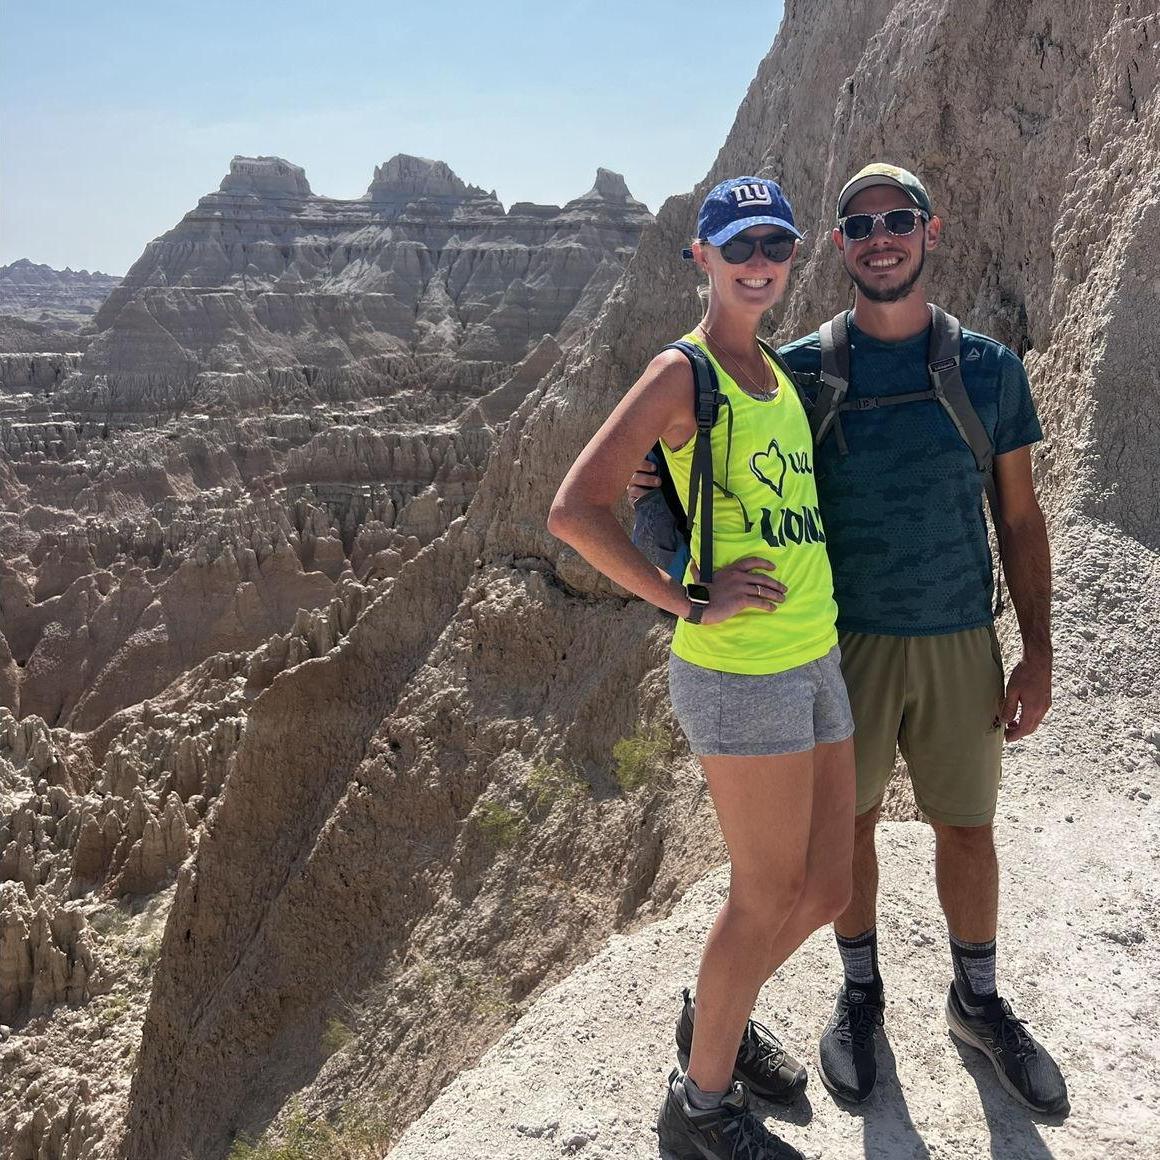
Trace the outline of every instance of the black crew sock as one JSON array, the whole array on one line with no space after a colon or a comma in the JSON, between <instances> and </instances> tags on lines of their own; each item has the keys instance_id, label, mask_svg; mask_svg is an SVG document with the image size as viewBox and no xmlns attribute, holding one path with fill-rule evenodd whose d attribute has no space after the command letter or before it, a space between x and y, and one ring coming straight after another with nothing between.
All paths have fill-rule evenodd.
<instances>
[{"instance_id":1,"label":"black crew sock","mask_svg":"<svg viewBox=\"0 0 1160 1160\"><path fill-rule=\"evenodd\" d=\"M835 933L838 948L842 959L847 988L853 986L881 993L882 985L878 964L876 927L872 927L853 938L846 938Z\"/></svg>"},{"instance_id":2,"label":"black crew sock","mask_svg":"<svg viewBox=\"0 0 1160 1160\"><path fill-rule=\"evenodd\" d=\"M980 943L965 942L949 934L954 974L954 984L959 1000L972 1014L976 1014L988 1004L997 999L996 975L996 939Z\"/></svg>"}]
</instances>

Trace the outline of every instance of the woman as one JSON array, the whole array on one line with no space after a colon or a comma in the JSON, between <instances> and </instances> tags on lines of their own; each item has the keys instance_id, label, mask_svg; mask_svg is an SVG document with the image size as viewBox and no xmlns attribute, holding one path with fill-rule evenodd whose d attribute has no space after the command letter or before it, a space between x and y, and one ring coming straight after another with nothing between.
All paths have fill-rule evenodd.
<instances>
[{"instance_id":1,"label":"woman","mask_svg":"<svg viewBox=\"0 0 1160 1160\"><path fill-rule=\"evenodd\" d=\"M715 186L701 206L691 257L709 279L706 315L686 339L700 346L714 364L722 397L722 414L713 428L713 581L701 586L691 565L683 585L649 563L631 543L613 513L627 480L658 438L680 495L687 496L696 425L691 364L682 352L667 349L653 360L574 463L554 500L548 527L613 581L679 618L672 644L670 688L675 713L704 771L730 857L730 891L703 949L695 1010L687 998L677 1029L679 1055L688 1067L673 1071L658 1123L661 1145L680 1159L799 1157L747 1110L747 1087L788 1102L804 1088L805 1073L764 1027L747 1020L762 985L811 932L841 913L849 899L854 807L852 720L839 666L832 583L814 486L809 426L795 389L755 339L761 316L782 298L801 235L778 184L744 176ZM700 510L693 531L694 550L700 542Z\"/></svg>"}]
</instances>

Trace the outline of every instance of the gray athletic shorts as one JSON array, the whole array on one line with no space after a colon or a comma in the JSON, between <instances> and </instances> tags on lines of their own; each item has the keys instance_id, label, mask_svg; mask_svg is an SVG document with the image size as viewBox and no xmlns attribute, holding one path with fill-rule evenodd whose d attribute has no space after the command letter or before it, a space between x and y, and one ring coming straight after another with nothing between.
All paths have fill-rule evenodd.
<instances>
[{"instance_id":1,"label":"gray athletic shorts","mask_svg":"<svg viewBox=\"0 0 1160 1160\"><path fill-rule=\"evenodd\" d=\"M825 656L792 669L769 675L734 674L700 667L671 654L669 668L670 695L675 714L695 755L774 755L811 750L815 745L838 742L852 736L854 728L850 705L840 669L841 651L836 644Z\"/></svg>"}]
</instances>

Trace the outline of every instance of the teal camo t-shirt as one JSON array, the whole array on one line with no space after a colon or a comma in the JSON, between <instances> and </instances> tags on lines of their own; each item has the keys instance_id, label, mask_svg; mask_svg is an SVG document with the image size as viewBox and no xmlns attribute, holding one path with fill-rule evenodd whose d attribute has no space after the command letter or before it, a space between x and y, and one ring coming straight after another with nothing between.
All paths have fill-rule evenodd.
<instances>
[{"instance_id":1,"label":"teal camo t-shirt","mask_svg":"<svg viewBox=\"0 0 1160 1160\"><path fill-rule=\"evenodd\" d=\"M971 453L939 402L931 400L840 414L849 454L842 456L831 433L815 451L818 497L826 528L840 631L890 635L932 635L959 631L991 624L993 576L980 478ZM999 455L1043 439L1023 365L1016 354L991 338L963 329L960 370L969 396ZM903 342L883 343L859 331L850 319L851 367L848 400L928 390L927 353L929 330ZM781 351L811 403L816 396L820 371L820 343L816 332L783 347Z\"/></svg>"}]
</instances>

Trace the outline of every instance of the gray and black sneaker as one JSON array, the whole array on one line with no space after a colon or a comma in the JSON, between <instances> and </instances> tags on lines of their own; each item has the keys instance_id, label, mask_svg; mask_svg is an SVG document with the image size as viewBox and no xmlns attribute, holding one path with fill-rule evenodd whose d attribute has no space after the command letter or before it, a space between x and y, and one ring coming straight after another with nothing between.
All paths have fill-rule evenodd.
<instances>
[{"instance_id":1,"label":"gray and black sneaker","mask_svg":"<svg viewBox=\"0 0 1160 1160\"><path fill-rule=\"evenodd\" d=\"M666 1096L658 1117L657 1128L661 1148L675 1160L804 1160L802 1154L766 1128L762 1122L748 1110L748 1093L743 1083L737 1082L720 1106L706 1110L697 1109L690 1104L685 1093L681 1072L675 1068L670 1075Z\"/></svg>"},{"instance_id":2,"label":"gray and black sneaker","mask_svg":"<svg viewBox=\"0 0 1160 1160\"><path fill-rule=\"evenodd\" d=\"M838 1098L849 1102L860 1103L866 1100L873 1091L877 1077L875 1043L878 1030L883 1024L884 999L881 990L844 983L837 994L834 1010L821 1036L819 1047L820 1074L827 1088Z\"/></svg>"},{"instance_id":3,"label":"gray and black sneaker","mask_svg":"<svg viewBox=\"0 0 1160 1160\"><path fill-rule=\"evenodd\" d=\"M1051 1055L1026 1029L1025 1022L1014 1016L1006 1000L995 998L976 1016L966 1012L952 983L947 999L946 1014L951 1034L960 1041L982 1052L991 1062L1001 1085L1018 1101L1034 1111L1052 1115L1069 1113L1070 1107L1065 1080Z\"/></svg>"},{"instance_id":4,"label":"gray and black sneaker","mask_svg":"<svg viewBox=\"0 0 1160 1160\"><path fill-rule=\"evenodd\" d=\"M754 1095L767 1100L788 1104L792 1102L805 1090L808 1079L806 1069L790 1055L769 1028L751 1019L747 1023L740 1045L732 1077L742 1082ZM682 1068L687 1070L691 1049L694 1021L694 1003L687 987L683 992L683 1007L676 1026L677 1055Z\"/></svg>"}]
</instances>

